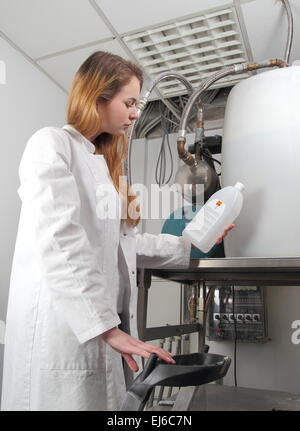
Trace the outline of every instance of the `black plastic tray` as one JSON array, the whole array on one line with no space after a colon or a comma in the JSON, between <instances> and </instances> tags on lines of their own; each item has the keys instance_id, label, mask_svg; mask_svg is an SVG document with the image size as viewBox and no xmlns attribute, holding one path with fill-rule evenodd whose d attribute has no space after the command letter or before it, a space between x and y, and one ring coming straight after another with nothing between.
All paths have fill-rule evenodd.
<instances>
[{"instance_id":1,"label":"black plastic tray","mask_svg":"<svg viewBox=\"0 0 300 431\"><path fill-rule=\"evenodd\" d=\"M168 386L170 387L197 386L218 380L225 376L232 360L227 356L205 353L195 353L193 354L173 356L177 364L169 364L159 360L156 354L152 354L148 360L144 369L134 381L127 393L124 401L121 410L142 410L149 397L154 386Z\"/></svg>"}]
</instances>

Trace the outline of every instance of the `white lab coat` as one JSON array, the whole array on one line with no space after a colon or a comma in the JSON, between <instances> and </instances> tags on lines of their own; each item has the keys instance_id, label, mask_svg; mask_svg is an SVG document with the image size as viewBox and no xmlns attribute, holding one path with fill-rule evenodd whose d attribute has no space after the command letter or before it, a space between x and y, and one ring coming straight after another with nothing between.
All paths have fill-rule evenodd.
<instances>
[{"instance_id":1,"label":"white lab coat","mask_svg":"<svg viewBox=\"0 0 300 431\"><path fill-rule=\"evenodd\" d=\"M137 289L136 284L136 266L158 268L189 267L190 243L183 238L165 234L157 235L139 234L136 228L130 228L118 218L100 218L111 201L120 205L119 195L113 187L103 193L103 185L112 184L105 158L101 155L94 155L95 146L69 124L62 128L46 127L36 132L27 143L20 165L19 173L21 185L18 191L22 204L12 268L6 328L2 400L2 410L115 410L119 408L125 394L125 383L121 355L104 343L99 335L120 324L119 314L122 313L124 327L129 328L132 336L137 337L136 320Z\"/></svg>"}]
</instances>

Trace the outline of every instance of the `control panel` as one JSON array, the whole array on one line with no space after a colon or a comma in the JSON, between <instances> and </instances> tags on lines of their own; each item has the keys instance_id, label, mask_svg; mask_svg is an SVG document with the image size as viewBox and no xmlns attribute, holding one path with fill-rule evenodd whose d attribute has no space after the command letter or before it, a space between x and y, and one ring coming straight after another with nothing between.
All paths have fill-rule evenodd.
<instances>
[{"instance_id":1,"label":"control panel","mask_svg":"<svg viewBox=\"0 0 300 431\"><path fill-rule=\"evenodd\" d=\"M266 294L265 287L253 286L249 287L245 286L224 287L216 288L214 294L210 307L208 319L209 319L209 339L213 341L224 340L232 340L236 339L240 341L251 342L263 342L267 341L267 325L266 302Z\"/></svg>"}]
</instances>

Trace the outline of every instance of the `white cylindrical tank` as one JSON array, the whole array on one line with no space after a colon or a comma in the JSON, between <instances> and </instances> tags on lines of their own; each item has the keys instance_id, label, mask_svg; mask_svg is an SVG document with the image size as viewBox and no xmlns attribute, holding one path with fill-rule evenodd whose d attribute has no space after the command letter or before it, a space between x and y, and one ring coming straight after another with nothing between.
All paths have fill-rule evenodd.
<instances>
[{"instance_id":1,"label":"white cylindrical tank","mask_svg":"<svg viewBox=\"0 0 300 431\"><path fill-rule=\"evenodd\" d=\"M300 256L300 65L287 68L270 70L242 81L233 88L229 95L225 114L222 150L222 172L221 183L223 187L241 182L245 185L244 204L236 223L236 227L225 239L225 256L264 257Z\"/></svg>"}]
</instances>

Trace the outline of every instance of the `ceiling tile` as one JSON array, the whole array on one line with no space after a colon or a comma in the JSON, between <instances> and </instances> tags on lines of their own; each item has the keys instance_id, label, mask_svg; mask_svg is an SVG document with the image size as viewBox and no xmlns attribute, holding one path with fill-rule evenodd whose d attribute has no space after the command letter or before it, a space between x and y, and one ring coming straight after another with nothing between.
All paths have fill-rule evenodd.
<instances>
[{"instance_id":1,"label":"ceiling tile","mask_svg":"<svg viewBox=\"0 0 300 431\"><path fill-rule=\"evenodd\" d=\"M187 79L193 87L198 87L204 79L226 66L243 63L248 60L238 19L234 7L226 7L207 13L200 13L191 17L174 19L172 23L157 25L149 30L138 31L122 38L147 73L154 80L160 73L173 72L181 74ZM158 86L162 94L166 97L178 95L186 92L186 87L176 79L171 79L162 81ZM214 86L224 85L224 80L231 86L232 80L236 81L237 77L234 75L217 82ZM248 75L242 74L237 78L241 79Z\"/></svg>"},{"instance_id":2,"label":"ceiling tile","mask_svg":"<svg viewBox=\"0 0 300 431\"><path fill-rule=\"evenodd\" d=\"M121 56L128 59L128 56L119 43L115 39L110 41L106 42L70 52L46 59L38 61L38 64L45 70L63 87L68 91L70 87L73 76L80 66L89 55L96 51L100 50L110 52Z\"/></svg>"},{"instance_id":3,"label":"ceiling tile","mask_svg":"<svg viewBox=\"0 0 300 431\"><path fill-rule=\"evenodd\" d=\"M117 31L117 32L122 33L130 32L144 27L171 20L180 17L221 6L232 4L232 1L220 0L190 0L186 1L172 0L150 0L126 0L96 0L96 2Z\"/></svg>"},{"instance_id":4,"label":"ceiling tile","mask_svg":"<svg viewBox=\"0 0 300 431\"><path fill-rule=\"evenodd\" d=\"M285 10L280 1L276 0L258 0L247 3L241 5L250 44L252 49L253 57L254 61L261 61L272 58L284 58L288 34L287 15ZM298 0L290 0L290 4L294 20L294 31L293 44L291 52L290 63L295 60L300 58L300 28L298 24L300 21L300 5ZM258 22L258 15L260 18Z\"/></svg>"},{"instance_id":5,"label":"ceiling tile","mask_svg":"<svg viewBox=\"0 0 300 431\"><path fill-rule=\"evenodd\" d=\"M71 48L91 42L107 38L112 36L112 34L87 0L20 0L1 0L0 30L28 55L33 58L41 57L53 53Z\"/></svg>"}]
</instances>

